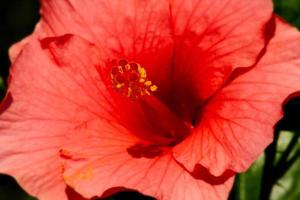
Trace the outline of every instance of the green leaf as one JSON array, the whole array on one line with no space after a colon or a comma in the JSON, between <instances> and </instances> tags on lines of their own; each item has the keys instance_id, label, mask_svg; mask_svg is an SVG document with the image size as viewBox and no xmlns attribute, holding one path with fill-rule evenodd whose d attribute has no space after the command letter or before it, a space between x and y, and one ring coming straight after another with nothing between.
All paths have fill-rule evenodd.
<instances>
[{"instance_id":1,"label":"green leaf","mask_svg":"<svg viewBox=\"0 0 300 200\"><path fill-rule=\"evenodd\" d=\"M264 162L264 157L263 155L258 159L257 159L255 163L247 170L247 172L240 174L237 176L235 185L236 189L236 195L235 199L238 200L255 200L259 199L260 189L260 184L262 172L262 170Z\"/></svg>"},{"instance_id":2,"label":"green leaf","mask_svg":"<svg viewBox=\"0 0 300 200\"><path fill-rule=\"evenodd\" d=\"M4 98L6 89L5 84L5 83L2 77L0 77L0 100L2 100Z\"/></svg>"},{"instance_id":3,"label":"green leaf","mask_svg":"<svg viewBox=\"0 0 300 200\"><path fill-rule=\"evenodd\" d=\"M295 163L292 166L286 173L276 184L273 188L271 195L271 200L293 200L300 199L300 189L299 185L300 177L300 159L297 159ZM278 145L277 159L279 159L281 152L285 149L286 149L287 145L295 133L296 134L300 134L286 131L282 131ZM300 149L300 143L298 138L298 142L296 146L291 153L291 155L294 155L296 151Z\"/></svg>"},{"instance_id":4,"label":"green leaf","mask_svg":"<svg viewBox=\"0 0 300 200\"><path fill-rule=\"evenodd\" d=\"M263 168L265 160L265 155L261 155L257 160L249 169L248 171L237 176L235 186L235 200L259 200L259 198L261 187L261 181ZM270 200L293 200L300 199L300 189L299 185L300 175L300 159L298 159L279 181L277 181L272 190ZM277 145L277 150L275 159L275 163L279 160L281 156L286 149L289 143L293 137L296 133L288 131L281 131L280 134ZM299 140L297 144L291 153L293 155L297 149L300 150L300 143Z\"/></svg>"},{"instance_id":5,"label":"green leaf","mask_svg":"<svg viewBox=\"0 0 300 200\"><path fill-rule=\"evenodd\" d=\"M274 1L274 5L275 11L277 14L281 16L288 21L293 24L300 29L300 1L298 0L272 0Z\"/></svg>"}]
</instances>

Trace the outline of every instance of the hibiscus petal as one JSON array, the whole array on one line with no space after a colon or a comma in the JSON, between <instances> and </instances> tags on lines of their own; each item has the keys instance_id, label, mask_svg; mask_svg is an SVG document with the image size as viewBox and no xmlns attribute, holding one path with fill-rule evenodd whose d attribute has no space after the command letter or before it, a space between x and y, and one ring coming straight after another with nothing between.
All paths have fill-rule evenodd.
<instances>
[{"instance_id":1,"label":"hibiscus petal","mask_svg":"<svg viewBox=\"0 0 300 200\"><path fill-rule=\"evenodd\" d=\"M100 46L107 48L111 48L118 51L121 49L125 52L130 52L131 55L139 52L143 49L154 46L158 43L165 43L162 36L169 36L168 9L168 1L159 2L156 0L144 1L128 0L122 1L114 0L110 1L88 0L77 1L71 0L51 1L42 1L42 6L41 10L42 18L41 25L51 31L45 34L61 35L68 33L73 33L87 39ZM62 12L66 14L61 15ZM109 51L110 49L105 50Z\"/></svg>"},{"instance_id":2,"label":"hibiscus petal","mask_svg":"<svg viewBox=\"0 0 300 200\"><path fill-rule=\"evenodd\" d=\"M26 45L26 44L30 42L30 40L34 40L35 34L32 34L24 38L20 41L12 45L9 49L9 53L10 61L13 63L22 50ZM35 27L34 32L40 32L38 33L47 35L46 34L48 31L44 27L42 28L40 27L40 23L36 23L38 24Z\"/></svg>"},{"instance_id":3,"label":"hibiscus petal","mask_svg":"<svg viewBox=\"0 0 300 200\"><path fill-rule=\"evenodd\" d=\"M30 40L31 36L27 36L29 37L26 37L20 41L14 44L9 49L9 57L11 62L14 62L17 57L23 48L28 42Z\"/></svg>"},{"instance_id":4,"label":"hibiscus petal","mask_svg":"<svg viewBox=\"0 0 300 200\"><path fill-rule=\"evenodd\" d=\"M273 7L271 1L251 0L242 1L236 0L215 0L217 1L193 0L188 1L182 0L173 0L171 6L171 12L174 25L173 30L175 41L174 71L170 79L174 81L171 90L171 95L169 100L173 106L172 109L181 116L189 120L196 114L195 110L199 110L200 104L221 88L233 70L239 67L248 67L254 64L270 38L273 30L266 26L271 19Z\"/></svg>"},{"instance_id":5,"label":"hibiscus petal","mask_svg":"<svg viewBox=\"0 0 300 200\"><path fill-rule=\"evenodd\" d=\"M202 59L211 61L220 64L220 59L225 64L229 64L233 67L246 67L253 64L257 55L264 45L265 36L264 27L272 15L273 11L272 1L248 0L244 1L232 0L217 0L213 1L193 0L189 1L179 0L174 0L171 4L171 9L174 25L173 35L178 36L178 42L183 42L185 49L180 50L188 52L184 60L184 64L189 60L191 55L196 56L197 60ZM206 56L210 56L210 58L203 58L202 53Z\"/></svg>"},{"instance_id":6,"label":"hibiscus petal","mask_svg":"<svg viewBox=\"0 0 300 200\"><path fill-rule=\"evenodd\" d=\"M62 165L59 158L59 152L62 144L67 142L65 133L84 125L86 121L98 118L111 121L112 117L105 94L105 87L96 68L101 61L101 54L97 48L79 38L68 35L55 39L49 38L40 42L32 40L25 48L12 66L8 94L4 102L1 106L0 127L0 172L9 174L15 177L22 187L31 194L38 197L42 200L55 199L66 200L65 187L62 177ZM56 53L60 56L59 60L53 58ZM53 48L57 46L62 48Z\"/></svg>"},{"instance_id":7,"label":"hibiscus petal","mask_svg":"<svg viewBox=\"0 0 300 200\"><path fill-rule=\"evenodd\" d=\"M68 185L88 199L96 196L101 197L108 189L120 187L137 190L147 195L153 196L158 199L173 200L208 199L226 199L234 178L228 178L213 185L202 180L194 177L172 158L171 154L167 153L163 156L152 159L141 158L137 159L132 157L126 152L126 148L134 143L134 139L129 140L128 133L112 124L107 124L107 130L103 129L103 124L98 125L100 123L96 120L87 124L87 126L75 133L76 137L70 138L70 143L62 147L75 157L71 158L65 158L64 171L64 178Z\"/></svg>"},{"instance_id":8,"label":"hibiscus petal","mask_svg":"<svg viewBox=\"0 0 300 200\"><path fill-rule=\"evenodd\" d=\"M121 1L117 0L104 1L94 0L84 0L78 1L70 0L54 1L52 0L42 1L41 16L42 14L41 24L42 30L35 33L38 37L42 38L46 36L58 36L64 34L71 33L82 37L94 43L104 52L110 55L112 59L120 59L125 58L129 61L133 61L137 62L146 68L150 78L160 88L158 91L159 96L163 98L166 94L165 90L169 88L170 82L165 80L169 72L172 60L173 46L173 39L170 33L169 8L168 1L163 1L151 0L147 1L125 0Z\"/></svg>"},{"instance_id":9,"label":"hibiscus petal","mask_svg":"<svg viewBox=\"0 0 300 200\"><path fill-rule=\"evenodd\" d=\"M164 91L174 86L171 82L176 80L183 79L188 83L176 87L178 92L192 81L197 82L196 88L201 98L206 98L221 85L234 67L247 67L254 63L259 53L265 45L265 25L271 16L273 8L271 1L250 0L246 1L230 0L207 1L199 0L185 1L181 0L163 1L153 0L147 1L125 0L121 1L115 0L108 1L88 0L77 1L71 0L53 1L42 1L42 26L46 30L42 33L36 32L40 37L72 33L81 36L94 43L105 52L115 52L118 56L131 58L152 69L149 73L155 76L154 80L162 84L160 91ZM167 100L166 94L159 93L160 97ZM168 73L176 66L176 73ZM167 82L166 77L171 77Z\"/></svg>"},{"instance_id":10,"label":"hibiscus petal","mask_svg":"<svg viewBox=\"0 0 300 200\"><path fill-rule=\"evenodd\" d=\"M277 28L275 38L271 40L266 54L262 59L259 64L246 73L237 78L215 96L209 104L204 108L202 117L199 125L191 135L174 149L176 159L185 165L189 170L193 170L196 163L200 163L207 168L212 174L219 175L223 173L226 169L231 169L237 172L245 171L249 166L272 140L273 134L273 126L280 118L282 114L281 109L281 104L291 93L299 91L300 87L300 54L299 50L300 40L300 34L297 30L277 19Z\"/></svg>"},{"instance_id":11,"label":"hibiscus petal","mask_svg":"<svg viewBox=\"0 0 300 200\"><path fill-rule=\"evenodd\" d=\"M231 54L228 58L233 66L248 66L253 64L253 58L255 58L264 45L264 37L263 28L265 24L272 15L272 1L239 1L235 0L221 1L203 1L199 0L185 1L181 0L169 1L159 1L155 0L147 1L140 1L130 0L120 1L114 0L106 2L106 1L89 0L77 1L70 0L56 1L42 1L42 22L45 28L52 31L45 34L50 34L59 35L69 33L74 33L105 47L113 47L119 50L140 52L142 48L154 44L146 43L151 41L154 42L165 43L161 40L165 35L167 39L170 35L175 36L179 36L183 35L184 42L190 44L190 50L194 50L195 45L205 51L212 48L211 51L215 52L218 57L224 54ZM62 12L67 14L61 16ZM106 37L106 41L101 39Z\"/></svg>"}]
</instances>

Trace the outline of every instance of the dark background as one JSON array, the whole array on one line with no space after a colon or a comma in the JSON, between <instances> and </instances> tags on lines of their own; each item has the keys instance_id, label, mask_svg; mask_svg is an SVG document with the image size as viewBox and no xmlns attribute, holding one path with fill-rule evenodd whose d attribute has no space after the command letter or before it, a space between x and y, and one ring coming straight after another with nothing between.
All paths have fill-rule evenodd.
<instances>
[{"instance_id":1,"label":"dark background","mask_svg":"<svg viewBox=\"0 0 300 200\"><path fill-rule=\"evenodd\" d=\"M10 63L8 56L8 48L14 43L20 40L31 33L36 23L39 19L39 0L1 0L0 3L0 99L5 95L6 81L8 74ZM265 160L268 155L266 151L265 157L261 158L252 166L248 172L237 177L234 189L231 194L230 199L235 200L257 200L260 192L265 189L260 186L261 180L264 175L264 170L267 166ZM291 180L295 184L287 186L283 183L280 187L279 181L271 185L273 191L270 199L279 200L283 199L292 200L300 199L300 187L298 186L300 180L293 180L300 178L300 163L296 161L293 166L294 174L291 168L285 174L284 178L289 175ZM282 133L286 140L290 140L296 135L300 135L300 119L296 117L300 115L300 103L299 99L294 99L284 108L285 116L280 122L277 127L277 134L281 133L280 130L288 130L288 133ZM11 177L4 175L0 175L0 200L31 200L35 199L26 194ZM291 23L300 28L300 0L274 0L276 13L282 16ZM115 195L112 199L141 199L150 200L151 198L142 197L139 193L123 193ZM281 144L279 140L278 144L273 143L273 147ZM299 148L299 144L293 147L294 149ZM278 152L279 147L274 150ZM272 144L269 150L272 151Z\"/></svg>"}]
</instances>

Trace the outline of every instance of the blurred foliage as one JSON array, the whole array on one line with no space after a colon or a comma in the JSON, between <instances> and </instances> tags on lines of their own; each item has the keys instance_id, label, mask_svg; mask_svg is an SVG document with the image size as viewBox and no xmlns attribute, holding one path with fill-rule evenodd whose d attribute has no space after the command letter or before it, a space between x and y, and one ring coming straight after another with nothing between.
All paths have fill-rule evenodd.
<instances>
[{"instance_id":1,"label":"blurred foliage","mask_svg":"<svg viewBox=\"0 0 300 200\"><path fill-rule=\"evenodd\" d=\"M284 200L282 199L296 200L300 199L300 190L299 186L300 174L299 169L300 163L300 159L297 159L297 160L293 165L287 172L277 183L273 188L272 194L271 196L271 200ZM278 146L277 158L276 161L280 157L291 141L293 136L294 136L295 132L283 131L282 131L280 135ZM297 149L300 149L300 144L298 144L298 146L291 151L291 155L294 155L296 153Z\"/></svg>"},{"instance_id":2,"label":"blurred foliage","mask_svg":"<svg viewBox=\"0 0 300 200\"><path fill-rule=\"evenodd\" d=\"M3 99L5 95L6 90L5 83L2 77L0 77L0 99Z\"/></svg>"},{"instance_id":3,"label":"blurred foliage","mask_svg":"<svg viewBox=\"0 0 300 200\"><path fill-rule=\"evenodd\" d=\"M261 182L263 172L263 168L265 163L265 155L262 155L250 168L246 173L241 174L236 178L235 189L235 200L257 200L261 199L260 196L262 187ZM285 173L283 177L279 179L273 187L270 198L270 200L300 200L300 190L299 186L300 174L300 159L297 159L290 169ZM281 131L277 146L277 149L275 162L278 162L279 158L280 158L295 134L295 132L285 131ZM293 149L292 156L298 148L300 150L300 145L299 140L297 147ZM272 174L270 175L274 176L277 174Z\"/></svg>"},{"instance_id":4,"label":"blurred foliage","mask_svg":"<svg viewBox=\"0 0 300 200\"><path fill-rule=\"evenodd\" d=\"M273 0L274 2L274 9L276 13L286 19L286 20L294 25L300 29L300 0Z\"/></svg>"},{"instance_id":5,"label":"blurred foliage","mask_svg":"<svg viewBox=\"0 0 300 200\"><path fill-rule=\"evenodd\" d=\"M247 172L236 177L235 188L236 195L234 199L239 200L257 200L259 199L261 184L261 179L263 168L264 160L264 156L262 155L251 167Z\"/></svg>"},{"instance_id":6,"label":"blurred foliage","mask_svg":"<svg viewBox=\"0 0 300 200\"><path fill-rule=\"evenodd\" d=\"M0 73L0 98L3 98L5 93L5 83L8 73L8 68L10 64L7 53L9 46L31 33L39 17L38 10L39 5L38 0L4 0L0 2ZM239 175L236 179L235 186L230 199L239 200L256 200L260 199L262 184L262 179L266 165L265 161L267 153L259 158L250 168L247 172ZM296 200L300 199L300 189L299 185L300 175L300 159L297 159L290 168L276 183L272 189L271 196L271 200ZM274 157L274 165L278 164L279 160L283 153L288 147L291 141L295 140L295 135L300 133L297 116L300 112L295 107L300 107L300 101L294 101L294 107L286 108L285 114L288 116L283 120L280 128L288 131L281 131L278 140L277 144L270 145L267 151L275 147L276 151ZM300 29L300 0L274 0L274 6L275 12ZM18 185L13 178L5 175L0 175L0 200L36 200L28 196ZM106 200L119 200L123 199L142 200L152 200L152 198L143 196L136 192L121 192ZM300 149L299 139L297 139L293 149L288 157L288 159ZM269 176L277 176L277 174L272 174Z\"/></svg>"},{"instance_id":7,"label":"blurred foliage","mask_svg":"<svg viewBox=\"0 0 300 200\"><path fill-rule=\"evenodd\" d=\"M37 200L27 195L17 184L13 178L5 175L2 175L0 179L0 200Z\"/></svg>"}]
</instances>

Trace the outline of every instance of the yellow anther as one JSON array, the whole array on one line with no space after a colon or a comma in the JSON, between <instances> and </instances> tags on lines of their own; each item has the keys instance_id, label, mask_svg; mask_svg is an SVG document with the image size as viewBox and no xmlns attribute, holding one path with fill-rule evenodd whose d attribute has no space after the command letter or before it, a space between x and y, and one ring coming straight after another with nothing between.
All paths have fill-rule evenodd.
<instances>
[{"instance_id":1,"label":"yellow anther","mask_svg":"<svg viewBox=\"0 0 300 200\"><path fill-rule=\"evenodd\" d=\"M128 93L127 95L129 98L132 94L132 89L130 88L128 88Z\"/></svg>"},{"instance_id":2,"label":"yellow anther","mask_svg":"<svg viewBox=\"0 0 300 200\"><path fill-rule=\"evenodd\" d=\"M138 68L138 72L139 72L141 78L146 78L147 77L146 70L143 68L139 66Z\"/></svg>"},{"instance_id":3,"label":"yellow anther","mask_svg":"<svg viewBox=\"0 0 300 200\"><path fill-rule=\"evenodd\" d=\"M140 84L141 83L145 82L145 79L141 78L139 80Z\"/></svg>"},{"instance_id":4,"label":"yellow anther","mask_svg":"<svg viewBox=\"0 0 300 200\"><path fill-rule=\"evenodd\" d=\"M158 87L156 85L152 85L151 87L150 85L150 89L152 92L157 91Z\"/></svg>"},{"instance_id":5,"label":"yellow anther","mask_svg":"<svg viewBox=\"0 0 300 200\"><path fill-rule=\"evenodd\" d=\"M118 88L118 89L124 86L124 84L118 84L117 83L116 88Z\"/></svg>"},{"instance_id":6,"label":"yellow anther","mask_svg":"<svg viewBox=\"0 0 300 200\"><path fill-rule=\"evenodd\" d=\"M145 86L151 86L152 84L152 82L151 81L147 81L143 84L145 84Z\"/></svg>"}]
</instances>

